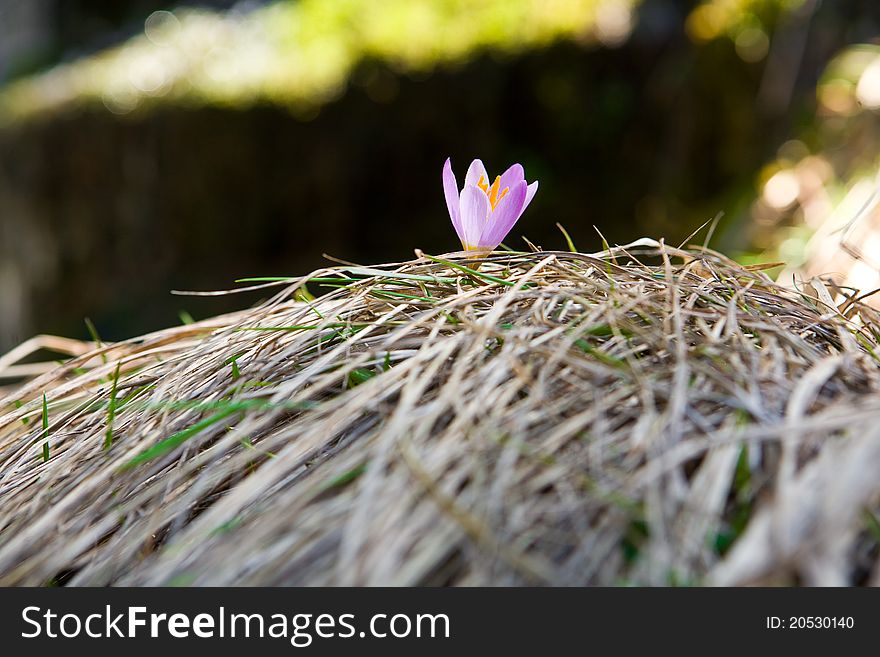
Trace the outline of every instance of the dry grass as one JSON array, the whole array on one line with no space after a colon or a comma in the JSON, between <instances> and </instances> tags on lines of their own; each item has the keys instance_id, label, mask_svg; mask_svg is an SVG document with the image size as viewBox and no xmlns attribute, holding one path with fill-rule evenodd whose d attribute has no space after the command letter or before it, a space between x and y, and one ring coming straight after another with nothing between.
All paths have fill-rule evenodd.
<instances>
[{"instance_id":1,"label":"dry grass","mask_svg":"<svg viewBox=\"0 0 880 657\"><path fill-rule=\"evenodd\" d=\"M642 239L631 246L596 255L556 252L493 255L479 266L456 255L366 269L338 266L289 283L275 297L257 308L91 350L30 381L0 401L0 584L186 584L311 585L718 583L879 584L880 376L872 311L849 303L842 314L821 282L800 293L788 291L710 251L680 251ZM341 287L314 300L299 300L305 279Z\"/></svg>"}]
</instances>

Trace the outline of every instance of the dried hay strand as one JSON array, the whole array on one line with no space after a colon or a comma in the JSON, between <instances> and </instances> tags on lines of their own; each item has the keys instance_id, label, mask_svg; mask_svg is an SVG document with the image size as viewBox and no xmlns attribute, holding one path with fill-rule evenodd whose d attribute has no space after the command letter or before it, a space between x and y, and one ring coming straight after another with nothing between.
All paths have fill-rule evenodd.
<instances>
[{"instance_id":1,"label":"dried hay strand","mask_svg":"<svg viewBox=\"0 0 880 657\"><path fill-rule=\"evenodd\" d=\"M879 584L880 386L876 316L853 302L841 313L819 280L800 292L786 289L712 251L676 249L645 239L593 255L566 252L496 253L478 262L456 254L374 267L335 267L283 282L275 296L255 308L93 349L12 390L0 402L0 581L4 585L308 585ZM334 288L316 299L305 292L305 284Z\"/></svg>"}]
</instances>

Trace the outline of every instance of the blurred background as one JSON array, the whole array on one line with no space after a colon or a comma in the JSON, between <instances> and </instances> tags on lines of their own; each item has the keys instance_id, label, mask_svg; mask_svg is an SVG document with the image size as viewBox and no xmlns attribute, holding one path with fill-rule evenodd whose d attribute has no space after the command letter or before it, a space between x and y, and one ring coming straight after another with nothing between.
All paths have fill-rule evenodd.
<instances>
[{"instance_id":1,"label":"blurred background","mask_svg":"<svg viewBox=\"0 0 880 657\"><path fill-rule=\"evenodd\" d=\"M410 259L416 246L432 254L459 249L443 200L440 171L448 155L460 179L474 156L498 174L515 160L524 164L529 180L540 179L540 192L506 243L524 249L520 235L545 248L566 248L555 222L563 223L581 251L600 249L596 225L612 244L650 235L677 244L704 222L724 212L711 245L745 262L781 260L788 264L779 274L836 272L842 284L877 288L880 245L873 208L880 138L880 3L867 0L344 0L207 1L178 4L148 0L112 3L89 0L0 0L0 353L38 332L88 338L84 318L89 316L104 339L118 339L254 303L257 297L197 298L171 296L170 289L226 289L240 277L302 274L327 262L322 253L365 264Z\"/></svg>"}]
</instances>

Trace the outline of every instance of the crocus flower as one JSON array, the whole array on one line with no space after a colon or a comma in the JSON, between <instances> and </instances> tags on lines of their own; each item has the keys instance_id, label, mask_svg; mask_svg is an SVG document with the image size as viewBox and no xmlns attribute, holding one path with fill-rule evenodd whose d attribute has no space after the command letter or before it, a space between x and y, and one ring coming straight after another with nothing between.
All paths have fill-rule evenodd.
<instances>
[{"instance_id":1,"label":"crocus flower","mask_svg":"<svg viewBox=\"0 0 880 657\"><path fill-rule=\"evenodd\" d=\"M453 225L465 251L481 254L493 251L508 234L532 199L538 188L538 181L526 184L523 167L517 163L511 166L490 185L488 175L482 162L478 159L473 160L466 174L464 188L459 192L456 179L451 167L451 161L448 157L443 168L443 183L446 202Z\"/></svg>"}]
</instances>

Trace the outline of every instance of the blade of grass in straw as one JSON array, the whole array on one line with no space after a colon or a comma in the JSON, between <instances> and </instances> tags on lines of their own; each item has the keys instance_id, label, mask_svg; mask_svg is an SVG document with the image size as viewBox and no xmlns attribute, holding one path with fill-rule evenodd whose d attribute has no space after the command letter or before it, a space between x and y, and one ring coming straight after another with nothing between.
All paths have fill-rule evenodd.
<instances>
[{"instance_id":1,"label":"blade of grass in straw","mask_svg":"<svg viewBox=\"0 0 880 657\"><path fill-rule=\"evenodd\" d=\"M209 535L212 536L217 536L234 530L243 524L245 519L243 515L237 515L231 519L222 523L211 531Z\"/></svg>"},{"instance_id":2,"label":"blade of grass in straw","mask_svg":"<svg viewBox=\"0 0 880 657\"><path fill-rule=\"evenodd\" d=\"M84 320L88 331L91 337L97 348L100 348L104 345L99 335L96 327L90 318L86 317ZM107 358L106 354L101 353L102 363L107 363Z\"/></svg>"},{"instance_id":3,"label":"blade of grass in straw","mask_svg":"<svg viewBox=\"0 0 880 657\"><path fill-rule=\"evenodd\" d=\"M139 396L147 392L156 388L156 384L150 383L134 389L117 404L117 408L121 408L121 407L137 398Z\"/></svg>"},{"instance_id":4,"label":"blade of grass in straw","mask_svg":"<svg viewBox=\"0 0 880 657\"><path fill-rule=\"evenodd\" d=\"M117 362L112 381L109 401L107 411L107 426L104 444L104 449L108 450L112 447L113 441L113 426L117 405L116 399L121 362Z\"/></svg>"},{"instance_id":5,"label":"blade of grass in straw","mask_svg":"<svg viewBox=\"0 0 880 657\"><path fill-rule=\"evenodd\" d=\"M557 222L556 225L563 234L568 246L569 251L573 253L577 253L578 251L569 234L566 230L561 223Z\"/></svg>"},{"instance_id":6,"label":"blade of grass in straw","mask_svg":"<svg viewBox=\"0 0 880 657\"><path fill-rule=\"evenodd\" d=\"M331 489L344 486L354 481L366 472L367 466L365 463L357 466L337 476L326 482L319 488L319 492L324 492Z\"/></svg>"},{"instance_id":7,"label":"blade of grass in straw","mask_svg":"<svg viewBox=\"0 0 880 657\"><path fill-rule=\"evenodd\" d=\"M597 359L606 364L617 368L621 368L625 366L625 361L619 358L610 355L596 348L583 339L577 339L573 343L585 352L593 356Z\"/></svg>"},{"instance_id":8,"label":"blade of grass in straw","mask_svg":"<svg viewBox=\"0 0 880 657\"><path fill-rule=\"evenodd\" d=\"M149 402L135 406L141 410L192 410L201 412L218 411L225 411L234 406L238 408L260 408L264 409L281 408L292 410L300 410L312 408L314 403L305 401L295 402L281 402L273 403L263 399L250 399L232 402L222 400L206 402L194 400L186 401L175 401Z\"/></svg>"},{"instance_id":9,"label":"blade of grass in straw","mask_svg":"<svg viewBox=\"0 0 880 657\"><path fill-rule=\"evenodd\" d=\"M295 300L306 303L311 311L314 312L322 321L327 318L319 311L315 305L311 303L308 299L300 297Z\"/></svg>"},{"instance_id":10,"label":"blade of grass in straw","mask_svg":"<svg viewBox=\"0 0 880 657\"><path fill-rule=\"evenodd\" d=\"M469 276L512 287L516 285L516 282L510 281L487 274L457 263L426 254L423 254L426 258L452 268L460 270L468 274ZM527 287L534 286L534 283L527 283L522 287Z\"/></svg>"},{"instance_id":11,"label":"blade of grass in straw","mask_svg":"<svg viewBox=\"0 0 880 657\"><path fill-rule=\"evenodd\" d=\"M873 348L871 343L859 330L854 330L853 334L866 350L873 359L880 362L880 358Z\"/></svg>"},{"instance_id":12,"label":"blade of grass in straw","mask_svg":"<svg viewBox=\"0 0 880 657\"><path fill-rule=\"evenodd\" d=\"M252 440L248 438L241 441L242 446L246 448L254 451L258 451L260 455L265 456L269 458L277 458L277 454L270 451L266 451L258 450L253 444Z\"/></svg>"},{"instance_id":13,"label":"blade of grass in straw","mask_svg":"<svg viewBox=\"0 0 880 657\"><path fill-rule=\"evenodd\" d=\"M369 268L349 268L345 271L358 276L363 276L367 278L323 277L315 277L309 278L304 282L325 283L355 283L375 278L381 282L385 279L392 281L396 279L411 281L451 284L455 283L455 279L428 275L420 275L401 272L390 272L379 269ZM249 277L235 280L236 283L281 282L300 280L300 277Z\"/></svg>"},{"instance_id":14,"label":"blade of grass in straw","mask_svg":"<svg viewBox=\"0 0 880 657\"><path fill-rule=\"evenodd\" d=\"M128 469L165 455L196 434L230 416L251 408L253 404L243 402L232 404L226 409L200 421L184 430L178 432L134 457L123 465L121 469Z\"/></svg>"},{"instance_id":15,"label":"blade of grass in straw","mask_svg":"<svg viewBox=\"0 0 880 657\"><path fill-rule=\"evenodd\" d=\"M608 257L605 261L606 265L606 274L609 280L611 289L615 289L615 282L612 276L612 262L615 266L617 263L616 258L612 252L609 243L599 229L594 224L594 228L600 237L604 251L606 252Z\"/></svg>"},{"instance_id":16,"label":"blade of grass in straw","mask_svg":"<svg viewBox=\"0 0 880 657\"><path fill-rule=\"evenodd\" d=\"M22 401L20 400L16 400L13 404L13 405L15 409L19 409L24 405ZM25 426L29 424L29 420L26 416L21 418L21 422Z\"/></svg>"},{"instance_id":17,"label":"blade of grass in straw","mask_svg":"<svg viewBox=\"0 0 880 657\"><path fill-rule=\"evenodd\" d=\"M381 279L388 279L392 280L397 279L450 284L454 284L457 279L446 277L442 277L427 275L410 274L402 272L390 272L379 269L364 267L354 267L346 269L349 273L374 277ZM425 256L432 260L430 256Z\"/></svg>"},{"instance_id":18,"label":"blade of grass in straw","mask_svg":"<svg viewBox=\"0 0 880 657\"><path fill-rule=\"evenodd\" d=\"M44 392L42 400L42 427L43 431L42 435L43 439L42 456L44 462L48 461L50 456L49 447L49 434L48 407L46 395Z\"/></svg>"},{"instance_id":19,"label":"blade of grass in straw","mask_svg":"<svg viewBox=\"0 0 880 657\"><path fill-rule=\"evenodd\" d=\"M305 283L314 283L321 284L326 283L351 284L367 279L359 279L343 277L314 277L306 280ZM299 277L247 277L249 278L235 279L236 283L283 282L299 280Z\"/></svg>"},{"instance_id":20,"label":"blade of grass in straw","mask_svg":"<svg viewBox=\"0 0 880 657\"><path fill-rule=\"evenodd\" d=\"M348 379L348 387L353 388L362 383L363 383L377 375L375 372L366 368L357 368L349 372L347 379Z\"/></svg>"},{"instance_id":21,"label":"blade of grass in straw","mask_svg":"<svg viewBox=\"0 0 880 657\"><path fill-rule=\"evenodd\" d=\"M880 520L872 513L870 509L864 508L864 516L867 528L873 537L875 541L880 542Z\"/></svg>"},{"instance_id":22,"label":"blade of grass in straw","mask_svg":"<svg viewBox=\"0 0 880 657\"><path fill-rule=\"evenodd\" d=\"M237 359L241 357L242 354L237 354L225 360L225 364L231 365L231 375L233 380L239 379L241 375L239 367L237 363Z\"/></svg>"},{"instance_id":23,"label":"blade of grass in straw","mask_svg":"<svg viewBox=\"0 0 880 657\"><path fill-rule=\"evenodd\" d=\"M296 331L341 328L347 328L361 330L373 326L398 326L407 323L402 321L397 322L393 322L374 323L364 322L358 323L336 322L332 322L320 325L295 325L275 327L240 327L233 330L237 331Z\"/></svg>"},{"instance_id":24,"label":"blade of grass in straw","mask_svg":"<svg viewBox=\"0 0 880 657\"><path fill-rule=\"evenodd\" d=\"M304 302L308 303L312 301L315 301L316 297L310 292L305 284L302 284L294 293L294 299L297 301Z\"/></svg>"},{"instance_id":25,"label":"blade of grass in straw","mask_svg":"<svg viewBox=\"0 0 880 657\"><path fill-rule=\"evenodd\" d=\"M436 299L429 298L422 296L409 294L388 290L371 290L370 293L375 296L386 296L403 298L422 301L428 303L433 303L437 301Z\"/></svg>"}]
</instances>

